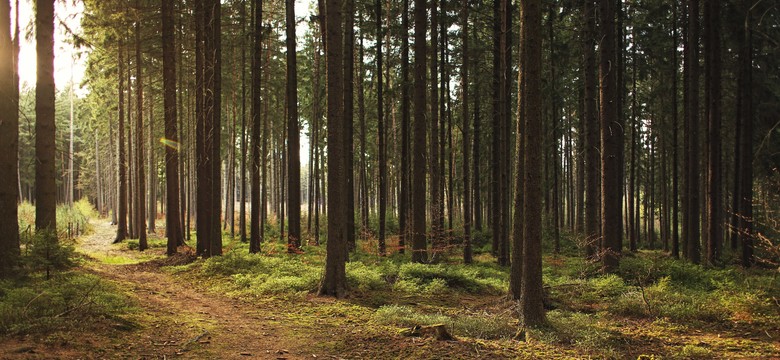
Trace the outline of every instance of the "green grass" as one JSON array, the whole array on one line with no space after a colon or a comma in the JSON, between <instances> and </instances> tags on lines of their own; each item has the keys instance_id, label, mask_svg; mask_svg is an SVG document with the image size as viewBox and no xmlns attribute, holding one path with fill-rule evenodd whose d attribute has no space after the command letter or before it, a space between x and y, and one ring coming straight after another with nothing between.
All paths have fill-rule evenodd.
<instances>
[{"instance_id":1,"label":"green grass","mask_svg":"<svg viewBox=\"0 0 780 360\"><path fill-rule=\"evenodd\" d=\"M48 333L106 319L120 319L124 315L134 311L134 305L118 288L94 275L76 271L68 271L56 274L47 280L41 276L33 276L23 279L0 281L0 334L15 334Z\"/></svg>"}]
</instances>

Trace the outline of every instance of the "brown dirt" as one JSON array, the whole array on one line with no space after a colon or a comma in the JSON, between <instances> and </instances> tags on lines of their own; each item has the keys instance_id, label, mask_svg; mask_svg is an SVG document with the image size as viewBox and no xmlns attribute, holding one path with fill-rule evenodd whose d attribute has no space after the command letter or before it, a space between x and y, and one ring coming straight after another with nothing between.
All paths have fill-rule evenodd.
<instances>
[{"instance_id":1,"label":"brown dirt","mask_svg":"<svg viewBox=\"0 0 780 360\"><path fill-rule=\"evenodd\" d=\"M305 351L307 339L295 339L274 309L245 304L215 293L206 293L191 284L180 281L160 268L166 262L159 260L133 265L108 265L89 260L82 270L98 275L115 284L134 300L140 312L130 315L129 326L108 319L105 324L90 324L39 338L32 335L0 340L0 359L76 358L83 359L162 359L173 358L226 359L260 358L265 359L309 359L329 357ZM93 234L82 239L77 247L79 251L107 256L137 257L139 253L112 246L115 228L106 223L95 222ZM153 249L152 254L161 252Z\"/></svg>"}]
</instances>

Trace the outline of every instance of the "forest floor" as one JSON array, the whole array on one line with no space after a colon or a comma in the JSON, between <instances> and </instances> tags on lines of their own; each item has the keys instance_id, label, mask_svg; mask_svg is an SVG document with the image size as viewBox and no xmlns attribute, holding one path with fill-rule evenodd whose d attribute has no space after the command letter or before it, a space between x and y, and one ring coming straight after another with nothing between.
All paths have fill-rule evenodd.
<instances>
[{"instance_id":1,"label":"forest floor","mask_svg":"<svg viewBox=\"0 0 780 360\"><path fill-rule=\"evenodd\" d=\"M739 358L780 359L780 289L776 272L764 271L745 273L733 269L707 270L659 257L654 251L623 259L626 267L620 275L600 275L578 256L545 256L545 278L549 326L542 329L520 330L512 302L505 299L507 270L494 264L488 253L482 255L474 266L456 264L430 265L409 264L403 256L379 258L362 249L347 265L350 296L343 300L316 297L312 292L318 282L324 249L308 245L304 255L287 255L282 244L263 244L262 255L247 255L244 243L227 240L224 255L203 261L185 252L169 258L164 255L164 240L152 234L149 251L137 252L137 240L111 245L116 229L103 220L92 221L93 233L81 238L75 247L84 259L76 270L107 281L129 304L121 315L90 318L52 332L38 332L0 337L0 359L70 358L91 359L156 359L179 358L216 359L260 358L265 359L397 359L608 358L661 358L684 359ZM442 341L430 336L408 336L407 331L415 325L445 324L455 340Z\"/></svg>"},{"instance_id":2,"label":"forest floor","mask_svg":"<svg viewBox=\"0 0 780 360\"><path fill-rule=\"evenodd\" d=\"M74 328L41 338L30 336L11 338L0 343L0 358L41 358L162 359L176 357L206 359L225 359L254 357L278 359L312 359L320 356L306 351L308 339L295 337L294 329L284 325L285 321L271 308L255 307L215 293L208 293L189 283L176 279L171 274L161 271L159 267L171 263L164 260L164 249L154 248L143 253L112 245L117 229L104 222L93 221L94 233L82 238L76 249L88 257L79 270L97 275L117 285L131 300L137 308L126 320L119 323L91 324Z\"/></svg>"}]
</instances>

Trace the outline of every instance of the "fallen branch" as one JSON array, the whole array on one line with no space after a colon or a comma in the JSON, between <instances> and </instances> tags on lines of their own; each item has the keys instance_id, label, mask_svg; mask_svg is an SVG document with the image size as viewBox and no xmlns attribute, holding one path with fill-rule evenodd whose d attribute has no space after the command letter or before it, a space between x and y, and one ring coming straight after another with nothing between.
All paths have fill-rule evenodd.
<instances>
[{"instance_id":1,"label":"fallen branch","mask_svg":"<svg viewBox=\"0 0 780 360\"><path fill-rule=\"evenodd\" d=\"M194 343L199 342L199 340L208 335L210 333L206 330L203 330L203 332L197 336L193 338L184 344L182 348L178 351L180 352L184 352L188 346Z\"/></svg>"}]
</instances>

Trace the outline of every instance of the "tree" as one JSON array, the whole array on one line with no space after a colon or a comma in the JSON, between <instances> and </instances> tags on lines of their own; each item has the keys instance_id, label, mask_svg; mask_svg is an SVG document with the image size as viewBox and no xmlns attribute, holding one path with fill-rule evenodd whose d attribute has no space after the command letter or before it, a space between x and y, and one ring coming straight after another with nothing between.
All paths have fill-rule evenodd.
<instances>
[{"instance_id":1,"label":"tree","mask_svg":"<svg viewBox=\"0 0 780 360\"><path fill-rule=\"evenodd\" d=\"M714 266L720 259L723 240L722 224L721 195L721 117L720 103L721 91L720 16L720 3L708 0L705 4L704 14L705 48L705 103L707 107L708 123L707 141L708 145L707 194L706 200L707 228L707 263Z\"/></svg>"},{"instance_id":2,"label":"tree","mask_svg":"<svg viewBox=\"0 0 780 360\"><path fill-rule=\"evenodd\" d=\"M522 0L521 49L521 84L519 84L521 103L524 108L520 112L525 123L524 152L523 194L524 198L523 220L522 273L522 284L520 300L520 315L525 326L537 326L544 323L541 244L542 236L541 230L542 226L541 215L542 211L541 186L540 178L542 157L541 148L542 113L541 84L541 64L542 60L541 37L541 0Z\"/></svg>"},{"instance_id":3,"label":"tree","mask_svg":"<svg viewBox=\"0 0 780 360\"><path fill-rule=\"evenodd\" d=\"M409 83L409 44L408 35L409 25L408 21L409 13L409 0L403 0L403 4L401 24L401 39L402 43L401 48L401 111L402 115L401 124L401 161L400 178L401 176L399 207L399 224L400 228L399 245L399 253L405 253L408 237L410 234L409 228L410 214L409 204L410 198L409 189L411 185L409 177L411 172L409 162L410 140L409 130L410 124L410 108Z\"/></svg>"},{"instance_id":4,"label":"tree","mask_svg":"<svg viewBox=\"0 0 780 360\"><path fill-rule=\"evenodd\" d=\"M594 50L596 35L596 16L594 0L583 0L584 33L582 38L583 54L584 109L583 118L585 125L585 239L585 255L590 258L594 255L598 246L599 228L599 220L598 215L600 206L599 187L600 168L599 163L599 135L600 131L596 103L596 83L595 70L596 66Z\"/></svg>"},{"instance_id":5,"label":"tree","mask_svg":"<svg viewBox=\"0 0 780 360\"><path fill-rule=\"evenodd\" d=\"M683 237L686 243L686 258L697 265L700 261L699 202L700 183L699 178L699 148L698 144L699 100L699 75L698 70L699 58L698 54L699 38L699 0L688 0L688 24L687 42L684 49L684 54L687 71L686 104L685 132L686 142L686 160L685 164L686 174L686 191L687 205L683 212L687 215L683 222Z\"/></svg>"},{"instance_id":6,"label":"tree","mask_svg":"<svg viewBox=\"0 0 780 360\"><path fill-rule=\"evenodd\" d=\"M252 136L251 137L252 151L251 184L251 190L250 199L251 203L250 216L250 253L256 253L260 251L260 244L262 240L261 229L261 207L265 207L265 203L261 201L260 190L261 192L260 174L265 152L261 153L261 146L260 142L261 138L261 88L262 34L262 0L254 0L253 5L254 15L252 39L253 44L251 62L252 69L251 82L252 91L251 108Z\"/></svg>"},{"instance_id":7,"label":"tree","mask_svg":"<svg viewBox=\"0 0 780 360\"><path fill-rule=\"evenodd\" d=\"M473 258L471 242L471 201L470 190L469 148L470 144L469 125L468 121L469 117L468 88L468 47L469 43L468 38L468 22L469 18L468 11L469 9L468 0L463 0L461 13L462 21L463 60L461 70L462 111L463 151L464 217L464 246L463 255L464 263L468 264L472 262Z\"/></svg>"},{"instance_id":8,"label":"tree","mask_svg":"<svg viewBox=\"0 0 780 360\"><path fill-rule=\"evenodd\" d=\"M171 142L165 149L166 199L166 214L167 254L172 255L176 253L178 246L183 245L183 239L179 211L179 151L180 147L177 129L176 82L176 67L174 35L174 1L162 1L162 41L163 63L164 108L165 138Z\"/></svg>"},{"instance_id":9,"label":"tree","mask_svg":"<svg viewBox=\"0 0 780 360\"><path fill-rule=\"evenodd\" d=\"M17 59L10 32L10 1L2 0L0 4L0 115L0 159L0 231L3 235L0 239L0 278L11 275L13 266L20 251L17 204L18 194L17 159L19 148L19 133L18 102L13 101L18 98L18 88L16 66Z\"/></svg>"},{"instance_id":10,"label":"tree","mask_svg":"<svg viewBox=\"0 0 780 360\"><path fill-rule=\"evenodd\" d=\"M35 155L36 159L35 180L36 216L35 224L38 231L48 231L55 237L56 225L55 141L55 87L53 70L54 50L54 0L36 0L36 41L37 63L37 75L35 95L36 100L35 111L36 118L35 125Z\"/></svg>"},{"instance_id":11,"label":"tree","mask_svg":"<svg viewBox=\"0 0 780 360\"><path fill-rule=\"evenodd\" d=\"M426 35L427 21L425 0L415 0L414 20L415 24L415 35L414 52L415 56L414 71L414 143L412 176L413 180L412 187L413 196L412 209L412 262L427 262L426 219L426 155L427 151L426 136L427 127L425 122L427 81L426 74Z\"/></svg>"},{"instance_id":12,"label":"tree","mask_svg":"<svg viewBox=\"0 0 780 360\"><path fill-rule=\"evenodd\" d=\"M146 208L145 204L146 194L144 170L143 139L143 107L144 93L142 73L142 62L140 26L141 18L135 18L135 65L136 71L135 75L136 83L136 129L135 133L136 139L136 174L136 219L138 228L139 246L140 251L145 251L148 247L146 231L145 214ZM140 1L136 0L135 4L137 12L140 12Z\"/></svg>"},{"instance_id":13,"label":"tree","mask_svg":"<svg viewBox=\"0 0 780 360\"><path fill-rule=\"evenodd\" d=\"M623 148L623 125L618 114L617 99L618 93L616 72L613 67L616 59L615 40L615 2L611 0L599 0L601 42L599 47L600 57L599 65L600 91L601 160L602 179L601 184L601 223L603 262L604 270L611 271L617 267L622 247L622 219L621 206L622 192L615 189L622 189L621 163Z\"/></svg>"},{"instance_id":14,"label":"tree","mask_svg":"<svg viewBox=\"0 0 780 360\"><path fill-rule=\"evenodd\" d=\"M384 256L386 252L385 236L386 208L387 180L386 138L384 126L384 121L383 72L383 63L382 40L383 36L381 0L375 0L376 32L376 67L377 89L377 113L379 165L379 220L378 249L380 256Z\"/></svg>"},{"instance_id":15,"label":"tree","mask_svg":"<svg viewBox=\"0 0 780 360\"><path fill-rule=\"evenodd\" d=\"M117 232L114 243L118 243L124 240L128 234L127 224L128 196L127 190L128 186L127 181L127 163L125 151L125 138L124 87L125 73L124 64L125 66L124 55L125 49L121 39L118 46L118 112L118 153L117 157L118 177L118 214Z\"/></svg>"},{"instance_id":16,"label":"tree","mask_svg":"<svg viewBox=\"0 0 780 360\"><path fill-rule=\"evenodd\" d=\"M347 154L345 167L347 186L346 199L347 237L348 251L353 251L356 247L355 232L354 191L354 150L353 146L354 124L354 46L355 39L354 26L355 0L346 0L345 9L344 50L343 62L344 66L344 122L345 150Z\"/></svg>"},{"instance_id":17,"label":"tree","mask_svg":"<svg viewBox=\"0 0 780 360\"><path fill-rule=\"evenodd\" d=\"M327 137L328 143L327 152L329 168L328 175L327 204L328 240L327 244L324 275L319 290L319 295L332 296L339 298L346 296L346 275L345 266L347 254L347 228L344 202L346 187L345 159L347 152L344 146L345 142L343 132L345 120L343 114L343 45L342 14L340 10L343 4L343 0L327 0L326 7L326 24L327 100L327 124L328 132Z\"/></svg>"},{"instance_id":18,"label":"tree","mask_svg":"<svg viewBox=\"0 0 780 360\"><path fill-rule=\"evenodd\" d=\"M294 0L285 0L286 18L287 72L287 176L288 183L287 190L288 211L289 215L288 226L288 252L293 253L299 251L301 244L300 217L300 206L301 202L300 193L300 140L298 118L298 93L296 44Z\"/></svg>"}]
</instances>

